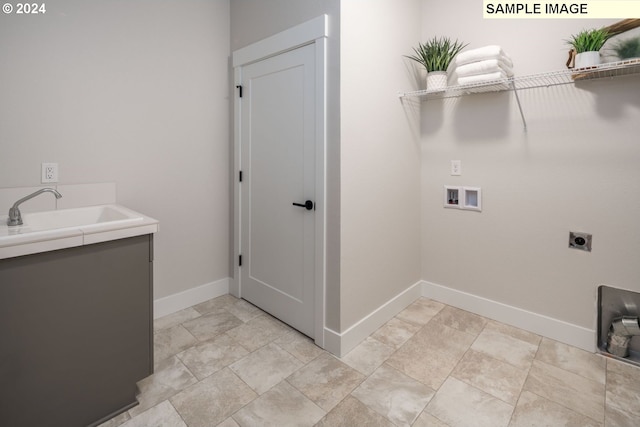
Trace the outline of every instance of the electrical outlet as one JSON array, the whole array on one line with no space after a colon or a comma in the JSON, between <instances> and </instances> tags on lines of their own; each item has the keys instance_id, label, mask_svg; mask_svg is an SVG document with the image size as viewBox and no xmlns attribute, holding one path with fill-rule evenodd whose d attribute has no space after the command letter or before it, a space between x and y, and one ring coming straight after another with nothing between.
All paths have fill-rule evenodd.
<instances>
[{"instance_id":1,"label":"electrical outlet","mask_svg":"<svg viewBox=\"0 0 640 427\"><path fill-rule=\"evenodd\" d=\"M41 183L54 183L58 182L58 163L42 163L41 174Z\"/></svg>"},{"instance_id":2,"label":"electrical outlet","mask_svg":"<svg viewBox=\"0 0 640 427\"><path fill-rule=\"evenodd\" d=\"M588 233L579 232L575 232L571 231L569 237L569 248L577 249L589 252L591 252L592 248L592 235Z\"/></svg>"},{"instance_id":3,"label":"electrical outlet","mask_svg":"<svg viewBox=\"0 0 640 427\"><path fill-rule=\"evenodd\" d=\"M451 175L454 176L460 176L461 174L461 160L451 160Z\"/></svg>"}]
</instances>

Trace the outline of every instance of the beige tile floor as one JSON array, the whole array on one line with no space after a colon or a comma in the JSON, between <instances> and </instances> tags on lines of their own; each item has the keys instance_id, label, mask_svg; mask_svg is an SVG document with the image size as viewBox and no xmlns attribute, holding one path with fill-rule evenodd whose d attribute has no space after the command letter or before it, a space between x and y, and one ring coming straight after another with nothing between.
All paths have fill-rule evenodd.
<instances>
[{"instance_id":1,"label":"beige tile floor","mask_svg":"<svg viewBox=\"0 0 640 427\"><path fill-rule=\"evenodd\" d=\"M155 374L139 383L139 405L104 424L103 427L168 427L341 426L488 427L565 426L640 427L640 368L594 354L424 298L417 300L343 358L338 358L318 348L307 338L243 300L225 295L155 321Z\"/></svg>"}]
</instances>

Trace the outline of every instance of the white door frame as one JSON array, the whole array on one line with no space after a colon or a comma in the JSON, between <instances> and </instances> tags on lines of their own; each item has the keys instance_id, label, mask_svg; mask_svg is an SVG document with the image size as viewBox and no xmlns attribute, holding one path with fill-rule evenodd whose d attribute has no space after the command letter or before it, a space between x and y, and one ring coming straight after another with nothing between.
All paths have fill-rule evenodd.
<instances>
[{"instance_id":1,"label":"white door frame","mask_svg":"<svg viewBox=\"0 0 640 427\"><path fill-rule=\"evenodd\" d=\"M242 83L242 66L268 58L302 46L311 44L315 45L316 107L316 125L315 142L316 150L315 217L315 293L314 297L315 309L315 343L324 349L325 301L325 281L326 259L325 255L326 229L326 197L325 193L326 169L326 51L328 32L328 15L323 15L233 52L232 57L232 64L234 71L234 86ZM242 297L242 286L240 278L238 261L241 250L240 222L241 216L240 202L241 198L241 184L239 180L239 173L242 169L241 158L241 136L240 121L242 104L236 91L234 97L234 216L234 239L233 278L229 288L231 294L237 297Z\"/></svg>"}]
</instances>

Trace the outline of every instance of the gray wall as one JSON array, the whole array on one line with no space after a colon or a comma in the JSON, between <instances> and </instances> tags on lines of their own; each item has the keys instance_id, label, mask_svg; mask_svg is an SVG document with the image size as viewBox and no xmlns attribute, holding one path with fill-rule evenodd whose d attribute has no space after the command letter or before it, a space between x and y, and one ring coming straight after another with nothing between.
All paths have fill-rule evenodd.
<instances>
[{"instance_id":1,"label":"gray wall","mask_svg":"<svg viewBox=\"0 0 640 427\"><path fill-rule=\"evenodd\" d=\"M155 299L228 277L229 179L228 110L229 0L162 2L148 0L132 2L58 0L46 3L47 10L45 15L0 15L0 59L0 187L40 186L40 162L58 162L60 170L60 184L117 182L118 202L160 220L160 231L155 238Z\"/></svg>"},{"instance_id":2,"label":"gray wall","mask_svg":"<svg viewBox=\"0 0 640 427\"><path fill-rule=\"evenodd\" d=\"M231 50L233 51L300 24L323 14L327 14L335 18L339 17L339 10L340 6L338 0L233 0L231 4ZM339 22L332 22L331 25L339 25ZM335 36L339 36L339 31L334 31Z\"/></svg>"},{"instance_id":3,"label":"gray wall","mask_svg":"<svg viewBox=\"0 0 640 427\"><path fill-rule=\"evenodd\" d=\"M640 291L640 264L636 261L640 250L640 228L636 225L640 214L640 200L635 196L640 190L640 147L637 142L640 116L640 87L637 76L556 87L525 90L519 93L529 127L525 133L512 93L492 94L422 103L422 278L428 281L591 329L595 328L595 288L600 283ZM423 39L444 34L471 43L470 48L499 43L512 56L517 76L564 69L568 48L563 41L581 29L609 25L613 20L508 20L484 20L474 8L444 0L424 0ZM482 213L443 209L443 185L466 185L483 187L483 209ZM593 233L593 251L589 253L567 249L569 230ZM449 176L451 159L462 159L462 176Z\"/></svg>"},{"instance_id":4,"label":"gray wall","mask_svg":"<svg viewBox=\"0 0 640 427\"><path fill-rule=\"evenodd\" d=\"M363 319L420 280L420 172L419 105L404 105L397 96L398 91L415 85L415 74L401 55L411 53L411 48L420 38L421 1L344 1L341 7L341 256L341 332Z\"/></svg>"}]
</instances>

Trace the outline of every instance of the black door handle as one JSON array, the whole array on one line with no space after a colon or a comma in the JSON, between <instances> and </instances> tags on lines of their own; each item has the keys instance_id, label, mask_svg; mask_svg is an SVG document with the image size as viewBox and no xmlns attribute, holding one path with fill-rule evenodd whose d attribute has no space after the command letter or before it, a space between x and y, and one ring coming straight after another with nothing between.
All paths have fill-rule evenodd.
<instances>
[{"instance_id":1,"label":"black door handle","mask_svg":"<svg viewBox=\"0 0 640 427\"><path fill-rule=\"evenodd\" d=\"M303 207L307 210L312 210L314 207L314 203L310 200L306 200L304 204L294 203L293 202L293 206Z\"/></svg>"}]
</instances>

